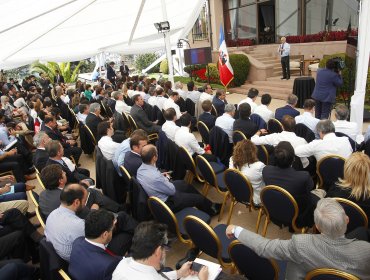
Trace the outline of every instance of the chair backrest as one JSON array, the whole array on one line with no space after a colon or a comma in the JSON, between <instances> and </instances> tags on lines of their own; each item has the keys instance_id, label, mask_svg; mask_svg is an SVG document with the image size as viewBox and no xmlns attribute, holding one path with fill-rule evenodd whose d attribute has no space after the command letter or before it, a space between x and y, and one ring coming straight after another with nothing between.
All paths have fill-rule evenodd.
<instances>
[{"instance_id":1,"label":"chair backrest","mask_svg":"<svg viewBox=\"0 0 370 280\"><path fill-rule=\"evenodd\" d=\"M370 157L370 139L366 141L363 146L364 152L366 154Z\"/></svg>"},{"instance_id":2,"label":"chair backrest","mask_svg":"<svg viewBox=\"0 0 370 280\"><path fill-rule=\"evenodd\" d=\"M359 206L355 203L349 200L342 198L335 198L342 206L344 209L346 214L349 218L349 222L347 225L347 229L346 233L348 233L355 229L359 227L363 227L367 228L368 226L368 218L366 214L360 206Z\"/></svg>"},{"instance_id":3,"label":"chair backrest","mask_svg":"<svg viewBox=\"0 0 370 280\"><path fill-rule=\"evenodd\" d=\"M92 135L91 131L88 131L87 126L81 122L80 121L79 128L79 133L81 145L81 147L85 154L93 154L95 147L95 142L91 139L95 139L95 137L93 138L90 136Z\"/></svg>"},{"instance_id":4,"label":"chair backrest","mask_svg":"<svg viewBox=\"0 0 370 280\"><path fill-rule=\"evenodd\" d=\"M278 275L279 273L277 264L272 260L258 256L253 250L238 241L233 241L229 247L229 254L232 260L239 272L241 274L252 280L257 280L261 279L266 280L274 280L278 279Z\"/></svg>"},{"instance_id":5,"label":"chair backrest","mask_svg":"<svg viewBox=\"0 0 370 280\"><path fill-rule=\"evenodd\" d=\"M273 118L268 121L267 128L269 133L279 133L283 131L283 127L280 121L274 118Z\"/></svg>"},{"instance_id":6,"label":"chair backrest","mask_svg":"<svg viewBox=\"0 0 370 280\"><path fill-rule=\"evenodd\" d=\"M155 220L168 226L168 230L172 233L177 235L177 237L181 240L182 238L179 229L178 222L176 217L172 211L163 201L156 197L151 196L148 200L148 206Z\"/></svg>"},{"instance_id":7,"label":"chair backrest","mask_svg":"<svg viewBox=\"0 0 370 280\"><path fill-rule=\"evenodd\" d=\"M201 121L198 121L197 124L198 130L202 138L203 143L205 144L209 144L209 129L205 123Z\"/></svg>"},{"instance_id":8,"label":"chair backrest","mask_svg":"<svg viewBox=\"0 0 370 280\"><path fill-rule=\"evenodd\" d=\"M296 225L296 220L298 216L299 211L297 202L291 194L287 191L279 186L270 185L264 187L260 193L261 201L265 211L268 218L283 224L286 225L291 225L296 232L300 231Z\"/></svg>"},{"instance_id":9,"label":"chair backrest","mask_svg":"<svg viewBox=\"0 0 370 280\"><path fill-rule=\"evenodd\" d=\"M40 241L39 245L40 261L40 273L41 279L48 279L53 280L60 279L60 277L59 270L63 269L67 270L68 265L56 252L52 244L53 243L47 242L45 238Z\"/></svg>"},{"instance_id":10,"label":"chair backrest","mask_svg":"<svg viewBox=\"0 0 370 280\"><path fill-rule=\"evenodd\" d=\"M185 147L181 146L179 148L179 156L181 160L184 164L186 170L189 170L195 176L197 176L196 168L194 160Z\"/></svg>"},{"instance_id":11,"label":"chair backrest","mask_svg":"<svg viewBox=\"0 0 370 280\"><path fill-rule=\"evenodd\" d=\"M150 211L148 207L148 196L145 191L137 180L136 178L132 177L132 194L131 192L132 198L131 197L132 207L132 215L136 220L140 222L149 220L151 219L151 215Z\"/></svg>"},{"instance_id":12,"label":"chair backrest","mask_svg":"<svg viewBox=\"0 0 370 280\"><path fill-rule=\"evenodd\" d=\"M138 127L135 121L131 115L127 115L130 125L132 130L134 130L138 129Z\"/></svg>"},{"instance_id":13,"label":"chair backrest","mask_svg":"<svg viewBox=\"0 0 370 280\"><path fill-rule=\"evenodd\" d=\"M343 178L345 159L342 157L338 155L328 155L319 160L317 164L317 169L316 171L319 178L319 186L320 188L324 188L326 189L338 181L338 178Z\"/></svg>"},{"instance_id":14,"label":"chair backrest","mask_svg":"<svg viewBox=\"0 0 370 280\"><path fill-rule=\"evenodd\" d=\"M213 154L218 157L225 166L229 166L229 160L231 156L232 152L232 145L230 145L228 134L221 128L217 126L214 126L210 131L209 142Z\"/></svg>"},{"instance_id":15,"label":"chair backrest","mask_svg":"<svg viewBox=\"0 0 370 280\"><path fill-rule=\"evenodd\" d=\"M250 118L254 124L255 123L258 127L258 129L266 129L267 127L267 125L263 118L260 115L256 114L252 114L251 113Z\"/></svg>"},{"instance_id":16,"label":"chair backrest","mask_svg":"<svg viewBox=\"0 0 370 280\"><path fill-rule=\"evenodd\" d=\"M190 238L196 247L206 254L221 261L221 254L222 246L220 241L218 237L212 228L205 222L199 218L192 215L188 215L184 220L184 227Z\"/></svg>"},{"instance_id":17,"label":"chair backrest","mask_svg":"<svg viewBox=\"0 0 370 280\"><path fill-rule=\"evenodd\" d=\"M125 112L122 112L122 115L124 123L124 127L126 128L128 136L129 135L132 133L132 130L130 122L128 116Z\"/></svg>"},{"instance_id":18,"label":"chair backrest","mask_svg":"<svg viewBox=\"0 0 370 280\"><path fill-rule=\"evenodd\" d=\"M35 208L36 216L41 225L44 230L45 228L46 219L45 217L42 213L39 206L35 206Z\"/></svg>"},{"instance_id":19,"label":"chair backrest","mask_svg":"<svg viewBox=\"0 0 370 280\"><path fill-rule=\"evenodd\" d=\"M120 168L122 175L123 180L127 190L130 191L132 190L132 178L131 176L125 167L121 165Z\"/></svg>"},{"instance_id":20,"label":"chair backrest","mask_svg":"<svg viewBox=\"0 0 370 280\"><path fill-rule=\"evenodd\" d=\"M263 145L259 145L255 146L257 147L257 155L258 159L266 165L268 165L269 161L269 154L265 146Z\"/></svg>"},{"instance_id":21,"label":"chair backrest","mask_svg":"<svg viewBox=\"0 0 370 280\"><path fill-rule=\"evenodd\" d=\"M243 132L238 130L234 131L233 132L233 141L234 145L241 141L245 139L247 139L247 138Z\"/></svg>"},{"instance_id":22,"label":"chair backrest","mask_svg":"<svg viewBox=\"0 0 370 280\"><path fill-rule=\"evenodd\" d=\"M315 140L315 133L309 128L305 125L301 123L297 123L295 127L295 134L300 137L304 138L307 142L308 143L313 142L311 141Z\"/></svg>"},{"instance_id":23,"label":"chair backrest","mask_svg":"<svg viewBox=\"0 0 370 280\"><path fill-rule=\"evenodd\" d=\"M33 201L34 206L37 207L39 206L39 197L37 193L32 191L32 190L27 192L29 193L32 203Z\"/></svg>"},{"instance_id":24,"label":"chair backrest","mask_svg":"<svg viewBox=\"0 0 370 280\"><path fill-rule=\"evenodd\" d=\"M351 145L353 151L354 153L357 149L357 145L356 141L355 141L350 137L346 134L341 132L335 132L335 135L338 137L347 137Z\"/></svg>"},{"instance_id":25,"label":"chair backrest","mask_svg":"<svg viewBox=\"0 0 370 280\"><path fill-rule=\"evenodd\" d=\"M89 135L90 139L93 143L95 145L97 145L97 142L95 137L90 128L85 124L83 126L85 130L86 130L88 135Z\"/></svg>"},{"instance_id":26,"label":"chair backrest","mask_svg":"<svg viewBox=\"0 0 370 280\"><path fill-rule=\"evenodd\" d=\"M46 188L41 178L41 174L36 172L36 177L38 182L44 191Z\"/></svg>"},{"instance_id":27,"label":"chair backrest","mask_svg":"<svg viewBox=\"0 0 370 280\"><path fill-rule=\"evenodd\" d=\"M203 156L199 155L196 158L196 163L199 170L200 175L209 185L213 186L218 187L218 184L216 175L214 171L209 163Z\"/></svg>"},{"instance_id":28,"label":"chair backrest","mask_svg":"<svg viewBox=\"0 0 370 280\"><path fill-rule=\"evenodd\" d=\"M306 274L305 280L360 280L360 278L346 272L334 269L326 268L321 268L310 271L307 275Z\"/></svg>"},{"instance_id":29,"label":"chair backrest","mask_svg":"<svg viewBox=\"0 0 370 280\"><path fill-rule=\"evenodd\" d=\"M212 103L211 114L217 117L218 115L218 114L217 110L213 104Z\"/></svg>"},{"instance_id":30,"label":"chair backrest","mask_svg":"<svg viewBox=\"0 0 370 280\"><path fill-rule=\"evenodd\" d=\"M188 98L185 100L185 104L187 113L188 113L192 116L196 115L195 114L195 103L190 99Z\"/></svg>"},{"instance_id":31,"label":"chair backrest","mask_svg":"<svg viewBox=\"0 0 370 280\"><path fill-rule=\"evenodd\" d=\"M237 202L244 204L251 203L249 204L253 205L253 190L252 186L250 182L239 170L233 169L227 169L224 173L224 181L226 186L231 194Z\"/></svg>"},{"instance_id":32,"label":"chair backrest","mask_svg":"<svg viewBox=\"0 0 370 280\"><path fill-rule=\"evenodd\" d=\"M180 96L177 102L175 102L179 107L181 112L182 112L186 111L186 104L184 99Z\"/></svg>"}]
</instances>

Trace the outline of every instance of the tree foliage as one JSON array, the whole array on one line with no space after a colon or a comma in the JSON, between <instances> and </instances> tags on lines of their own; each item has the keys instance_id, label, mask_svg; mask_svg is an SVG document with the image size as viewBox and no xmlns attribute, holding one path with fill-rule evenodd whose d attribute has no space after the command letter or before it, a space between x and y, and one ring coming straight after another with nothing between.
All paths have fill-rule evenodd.
<instances>
[{"instance_id":1,"label":"tree foliage","mask_svg":"<svg viewBox=\"0 0 370 280\"><path fill-rule=\"evenodd\" d=\"M77 81L78 75L80 72L80 68L83 63L83 61L81 61L73 68L70 62L65 63L65 62L58 63L56 62L51 62L41 63L39 61L35 62L31 65L31 73L44 73L49 77L51 81L53 81L56 74L56 70L58 70L60 74L64 77L65 83L73 83Z\"/></svg>"},{"instance_id":2,"label":"tree foliage","mask_svg":"<svg viewBox=\"0 0 370 280\"><path fill-rule=\"evenodd\" d=\"M134 63L136 70L140 72L151 64L158 58L156 54L154 53L149 53L145 54L141 54L136 56ZM158 65L154 67L147 73L155 73L159 72L159 65Z\"/></svg>"}]
</instances>

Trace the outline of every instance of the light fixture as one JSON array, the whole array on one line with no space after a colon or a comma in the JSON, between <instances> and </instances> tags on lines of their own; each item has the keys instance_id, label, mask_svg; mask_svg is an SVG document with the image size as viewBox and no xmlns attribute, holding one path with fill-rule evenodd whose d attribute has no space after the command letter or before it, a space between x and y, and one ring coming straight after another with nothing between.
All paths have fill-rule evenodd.
<instances>
[{"instance_id":1,"label":"light fixture","mask_svg":"<svg viewBox=\"0 0 370 280\"><path fill-rule=\"evenodd\" d=\"M165 22L154 23L155 28L158 30L158 33L162 33L169 32L170 30L170 23L167 21L163 21Z\"/></svg>"},{"instance_id":2,"label":"light fixture","mask_svg":"<svg viewBox=\"0 0 370 280\"><path fill-rule=\"evenodd\" d=\"M179 40L177 44L177 48L183 48L183 43Z\"/></svg>"},{"instance_id":3,"label":"light fixture","mask_svg":"<svg viewBox=\"0 0 370 280\"><path fill-rule=\"evenodd\" d=\"M185 39L179 39L177 43L177 48L183 48L183 43L181 42L184 42L188 44L189 48L191 48L189 42Z\"/></svg>"}]
</instances>

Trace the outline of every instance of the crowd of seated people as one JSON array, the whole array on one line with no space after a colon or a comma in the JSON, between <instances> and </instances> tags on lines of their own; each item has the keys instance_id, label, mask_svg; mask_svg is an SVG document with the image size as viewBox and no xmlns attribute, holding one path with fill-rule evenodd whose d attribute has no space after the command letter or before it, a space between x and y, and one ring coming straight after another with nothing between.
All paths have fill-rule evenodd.
<instances>
[{"instance_id":1,"label":"crowd of seated people","mask_svg":"<svg viewBox=\"0 0 370 280\"><path fill-rule=\"evenodd\" d=\"M1 85L0 134L2 148L0 152L0 172L12 171L13 175L0 176L0 244L0 258L29 260L38 261L37 245L43 237L29 219L35 215L29 212L26 192L35 189L26 182L35 178L34 171L40 172L40 178L45 188L39 195L38 201L41 214L45 221L45 239L53 245L57 254L70 265L68 271L74 279L85 279L86 275L92 275L90 279L120 279L125 272L137 268L139 262L145 271L146 260L163 256L158 249L165 245L165 237L151 240L153 247L142 253L138 252L145 242L140 239L143 230L150 232L152 227L165 232L165 228L150 223L140 227L130 211L135 205L118 203L95 187L95 181L90 176L91 171L81 166L82 140L78 135L74 123L79 122L89 128L103 157L112 163L118 176L123 176L120 166L124 167L131 176L135 178L147 195L159 198L175 213L187 207L195 207L213 217L220 212L221 206L199 191L193 183L168 178L168 172L159 169L159 157L167 147L157 145L155 134L163 134L178 147L183 146L194 160L199 154L211 163L221 163L218 155L203 143L199 143L193 132L196 128L194 120L202 121L211 131L215 126L225 133L228 143L232 148L228 157L229 168L237 169L249 180L253 189L253 203L261 208L260 193L266 185L276 185L288 191L297 202L299 212L297 222L299 227L310 227L323 221L316 221L320 211L314 211L319 197L343 197L356 203L369 215L369 177L370 168L368 155L354 149L349 139L357 141L357 147L361 147L362 137L353 123L348 122L348 109L340 105L335 108L336 121L314 119L315 103L312 99L305 100L303 115L296 110L297 98L294 94L287 97L287 105L272 112L269 108L272 99L269 94L262 95L260 106L257 100L259 93L254 87L246 93L246 98L234 105L227 101L225 91L219 88L214 92L208 83L198 89L194 82L188 82L186 91L180 81L173 88L171 82L135 76L125 76L125 82L114 75L107 79L100 79L95 86L77 82L74 87L66 86L60 73L56 73L53 84L43 72L38 79L31 75L20 85L11 80ZM325 186L326 192L316 192L316 162L329 155L339 155L345 159L344 176L331 186ZM256 121L256 114L266 123L275 117L282 124L282 131L273 133ZM296 124L304 124L315 136L316 140L307 140L296 131ZM122 123L131 116L136 125L129 123L123 126L128 131L121 131L114 126L117 114L122 116ZM250 237L242 229L235 227L226 232L245 241L244 235ZM269 162L264 162L259 156L259 148L262 144L268 146ZM247 138L233 145L233 133L238 129ZM192 273L188 263L177 271L177 276L185 276ZM33 267L19 265L16 269L35 274ZM363 276L363 269L359 263L358 271L354 268L352 273ZM207 271L198 274L199 279L206 279ZM327 263L323 261L312 266L318 268ZM87 263L80 261L91 256L91 262ZM171 168L186 168L182 163ZM321 232L325 235L326 227L322 225ZM264 257L268 253L255 250ZM345 136L338 136L335 132L342 132ZM251 236L259 242L267 242ZM125 258L130 252L133 257Z\"/></svg>"}]
</instances>

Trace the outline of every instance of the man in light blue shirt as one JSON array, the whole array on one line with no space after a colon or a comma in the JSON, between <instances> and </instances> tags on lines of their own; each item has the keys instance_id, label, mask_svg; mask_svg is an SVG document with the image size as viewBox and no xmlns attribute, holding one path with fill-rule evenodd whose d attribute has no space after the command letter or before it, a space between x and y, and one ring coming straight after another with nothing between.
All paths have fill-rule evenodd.
<instances>
[{"instance_id":1,"label":"man in light blue shirt","mask_svg":"<svg viewBox=\"0 0 370 280\"><path fill-rule=\"evenodd\" d=\"M45 229L45 234L47 241L51 242L55 250L60 257L69 262L73 242L79 237L85 235L85 227L84 220L75 215L85 206L87 198L87 191L80 184L70 184L63 188L60 197L61 203L60 207L51 212L47 219Z\"/></svg>"},{"instance_id":2,"label":"man in light blue shirt","mask_svg":"<svg viewBox=\"0 0 370 280\"><path fill-rule=\"evenodd\" d=\"M5 146L9 144L10 143L15 140L15 136L11 135L9 137L8 128L6 127L0 127L0 140L2 145Z\"/></svg>"},{"instance_id":3,"label":"man in light blue shirt","mask_svg":"<svg viewBox=\"0 0 370 280\"><path fill-rule=\"evenodd\" d=\"M122 142L116 150L113 157L112 161L115 168L117 172L121 177L122 175L122 173L120 169L121 164L123 167L125 155L128 151L132 150L130 148L130 138L128 138Z\"/></svg>"}]
</instances>

